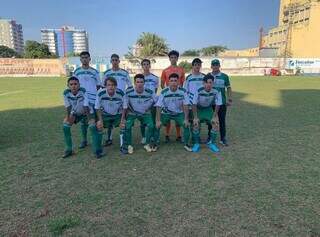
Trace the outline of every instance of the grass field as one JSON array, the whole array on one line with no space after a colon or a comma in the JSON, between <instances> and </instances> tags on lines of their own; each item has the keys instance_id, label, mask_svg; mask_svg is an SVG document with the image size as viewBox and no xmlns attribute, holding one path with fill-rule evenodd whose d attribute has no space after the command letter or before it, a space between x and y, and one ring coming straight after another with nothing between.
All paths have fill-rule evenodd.
<instances>
[{"instance_id":1,"label":"grass field","mask_svg":"<svg viewBox=\"0 0 320 237\"><path fill-rule=\"evenodd\" d=\"M62 130L63 111L61 94L65 86L65 78L0 78L0 236L48 236L52 235L73 236L275 236L320 236L320 78L277 77L231 77L234 94L234 106L229 109L227 121L230 147L223 148L219 156L213 155L204 147L199 154L186 153L180 144L162 145L158 153L146 154L140 145L136 145L136 152L129 156L120 156L118 142L106 150L107 156L101 160L95 160L89 148L66 160L60 158L64 149ZM73 129L76 146L79 142L79 127ZM140 140L139 133L135 131L136 144Z\"/></svg>"}]
</instances>

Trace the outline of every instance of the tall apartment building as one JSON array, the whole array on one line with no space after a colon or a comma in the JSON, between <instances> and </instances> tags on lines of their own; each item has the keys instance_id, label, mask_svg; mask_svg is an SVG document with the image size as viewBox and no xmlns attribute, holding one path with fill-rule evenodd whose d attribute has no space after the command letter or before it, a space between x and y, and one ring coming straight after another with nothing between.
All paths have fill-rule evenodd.
<instances>
[{"instance_id":1,"label":"tall apartment building","mask_svg":"<svg viewBox=\"0 0 320 237\"><path fill-rule=\"evenodd\" d=\"M0 18L0 45L3 45L13 49L19 54L23 53L24 49L24 44L22 26L21 24L17 24L15 20L8 19L4 19Z\"/></svg>"}]
</instances>

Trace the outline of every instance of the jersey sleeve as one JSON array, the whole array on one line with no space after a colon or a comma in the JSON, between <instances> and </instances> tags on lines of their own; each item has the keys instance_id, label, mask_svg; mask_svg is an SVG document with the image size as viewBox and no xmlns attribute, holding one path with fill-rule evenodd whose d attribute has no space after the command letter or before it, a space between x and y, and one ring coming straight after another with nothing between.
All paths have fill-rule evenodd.
<instances>
[{"instance_id":1,"label":"jersey sleeve","mask_svg":"<svg viewBox=\"0 0 320 237\"><path fill-rule=\"evenodd\" d=\"M126 74L127 88L129 87L132 87L133 86L131 80L129 73Z\"/></svg>"},{"instance_id":2,"label":"jersey sleeve","mask_svg":"<svg viewBox=\"0 0 320 237\"><path fill-rule=\"evenodd\" d=\"M84 102L83 106L88 107L89 105L88 95L86 91L84 94Z\"/></svg>"},{"instance_id":3,"label":"jersey sleeve","mask_svg":"<svg viewBox=\"0 0 320 237\"><path fill-rule=\"evenodd\" d=\"M181 87L184 83L185 81L185 72L183 68L181 68L181 72L180 83Z\"/></svg>"},{"instance_id":4,"label":"jersey sleeve","mask_svg":"<svg viewBox=\"0 0 320 237\"><path fill-rule=\"evenodd\" d=\"M159 87L159 77L155 77L155 88L158 89Z\"/></svg>"},{"instance_id":5,"label":"jersey sleeve","mask_svg":"<svg viewBox=\"0 0 320 237\"><path fill-rule=\"evenodd\" d=\"M222 98L221 91L220 91L216 94L215 99L215 105L222 105Z\"/></svg>"},{"instance_id":6,"label":"jersey sleeve","mask_svg":"<svg viewBox=\"0 0 320 237\"><path fill-rule=\"evenodd\" d=\"M183 105L190 105L190 100L187 92L184 92L184 98Z\"/></svg>"},{"instance_id":7,"label":"jersey sleeve","mask_svg":"<svg viewBox=\"0 0 320 237\"><path fill-rule=\"evenodd\" d=\"M191 96L190 99L190 103L193 105L197 105L198 101L198 92L196 91L191 99Z\"/></svg>"},{"instance_id":8,"label":"jersey sleeve","mask_svg":"<svg viewBox=\"0 0 320 237\"><path fill-rule=\"evenodd\" d=\"M100 100L101 100L99 96L97 95L96 97L95 104L94 108L97 110L101 108L101 105Z\"/></svg>"},{"instance_id":9,"label":"jersey sleeve","mask_svg":"<svg viewBox=\"0 0 320 237\"><path fill-rule=\"evenodd\" d=\"M67 97L67 95L62 96L64 97L64 105L67 109L70 105L71 107L71 105Z\"/></svg>"},{"instance_id":10,"label":"jersey sleeve","mask_svg":"<svg viewBox=\"0 0 320 237\"><path fill-rule=\"evenodd\" d=\"M164 97L163 94L159 94L161 95L159 96L156 104L154 105L157 107L161 107L162 109L163 105L163 101Z\"/></svg>"},{"instance_id":11,"label":"jersey sleeve","mask_svg":"<svg viewBox=\"0 0 320 237\"><path fill-rule=\"evenodd\" d=\"M96 75L95 79L96 77L96 86L101 86L102 85L99 72L97 70Z\"/></svg>"},{"instance_id":12,"label":"jersey sleeve","mask_svg":"<svg viewBox=\"0 0 320 237\"><path fill-rule=\"evenodd\" d=\"M166 86L165 83L166 85L166 74L165 70L163 70L161 76L161 83L165 84L163 85Z\"/></svg>"},{"instance_id":13,"label":"jersey sleeve","mask_svg":"<svg viewBox=\"0 0 320 237\"><path fill-rule=\"evenodd\" d=\"M124 95L123 100L123 109L128 109L129 101L128 95L126 95L128 94Z\"/></svg>"}]
</instances>

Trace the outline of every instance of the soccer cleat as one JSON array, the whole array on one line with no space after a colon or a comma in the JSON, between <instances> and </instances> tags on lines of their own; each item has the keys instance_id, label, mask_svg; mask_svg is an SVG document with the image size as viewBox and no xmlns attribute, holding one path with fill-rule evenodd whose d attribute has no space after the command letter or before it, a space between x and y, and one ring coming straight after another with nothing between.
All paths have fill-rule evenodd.
<instances>
[{"instance_id":1,"label":"soccer cleat","mask_svg":"<svg viewBox=\"0 0 320 237\"><path fill-rule=\"evenodd\" d=\"M108 139L109 140L106 140L104 145L107 146L113 145L112 144L112 140Z\"/></svg>"},{"instance_id":2,"label":"soccer cleat","mask_svg":"<svg viewBox=\"0 0 320 237\"><path fill-rule=\"evenodd\" d=\"M194 153L199 152L200 148L200 145L198 144L194 144L192 148L192 152L196 152Z\"/></svg>"},{"instance_id":3,"label":"soccer cleat","mask_svg":"<svg viewBox=\"0 0 320 237\"><path fill-rule=\"evenodd\" d=\"M144 149L148 152L152 152L152 149L149 144L148 144L144 146Z\"/></svg>"},{"instance_id":4,"label":"soccer cleat","mask_svg":"<svg viewBox=\"0 0 320 237\"><path fill-rule=\"evenodd\" d=\"M128 150L124 147L123 146L120 148L120 152L125 155L128 154Z\"/></svg>"},{"instance_id":5,"label":"soccer cleat","mask_svg":"<svg viewBox=\"0 0 320 237\"><path fill-rule=\"evenodd\" d=\"M141 144L145 145L146 143L146 137L143 137L141 140Z\"/></svg>"},{"instance_id":6,"label":"soccer cleat","mask_svg":"<svg viewBox=\"0 0 320 237\"><path fill-rule=\"evenodd\" d=\"M229 145L226 139L224 139L220 141L220 145L221 144L224 146L228 146Z\"/></svg>"},{"instance_id":7,"label":"soccer cleat","mask_svg":"<svg viewBox=\"0 0 320 237\"><path fill-rule=\"evenodd\" d=\"M128 147L128 154L133 154L133 150L134 151L132 146L130 144Z\"/></svg>"},{"instance_id":8,"label":"soccer cleat","mask_svg":"<svg viewBox=\"0 0 320 237\"><path fill-rule=\"evenodd\" d=\"M178 142L182 142L182 137L180 136L176 138L177 143Z\"/></svg>"},{"instance_id":9,"label":"soccer cleat","mask_svg":"<svg viewBox=\"0 0 320 237\"><path fill-rule=\"evenodd\" d=\"M216 153L220 151L219 149L215 144L211 143L209 144L208 145L208 146L211 151Z\"/></svg>"},{"instance_id":10,"label":"soccer cleat","mask_svg":"<svg viewBox=\"0 0 320 237\"><path fill-rule=\"evenodd\" d=\"M188 145L184 145L184 149L189 152L192 152L192 150L190 146Z\"/></svg>"},{"instance_id":11,"label":"soccer cleat","mask_svg":"<svg viewBox=\"0 0 320 237\"><path fill-rule=\"evenodd\" d=\"M165 143L169 143L170 141L170 137L169 136L165 136Z\"/></svg>"},{"instance_id":12,"label":"soccer cleat","mask_svg":"<svg viewBox=\"0 0 320 237\"><path fill-rule=\"evenodd\" d=\"M67 158L73 155L73 151L65 151L63 156L61 157L63 158Z\"/></svg>"},{"instance_id":13,"label":"soccer cleat","mask_svg":"<svg viewBox=\"0 0 320 237\"><path fill-rule=\"evenodd\" d=\"M88 144L88 142L86 141L82 141L80 145L79 144L79 149L84 149Z\"/></svg>"},{"instance_id":14,"label":"soccer cleat","mask_svg":"<svg viewBox=\"0 0 320 237\"><path fill-rule=\"evenodd\" d=\"M157 145L153 145L151 148L152 152L156 152L158 149Z\"/></svg>"},{"instance_id":15,"label":"soccer cleat","mask_svg":"<svg viewBox=\"0 0 320 237\"><path fill-rule=\"evenodd\" d=\"M98 159L100 159L106 154L102 152L104 151L100 150L96 152L96 158Z\"/></svg>"}]
</instances>

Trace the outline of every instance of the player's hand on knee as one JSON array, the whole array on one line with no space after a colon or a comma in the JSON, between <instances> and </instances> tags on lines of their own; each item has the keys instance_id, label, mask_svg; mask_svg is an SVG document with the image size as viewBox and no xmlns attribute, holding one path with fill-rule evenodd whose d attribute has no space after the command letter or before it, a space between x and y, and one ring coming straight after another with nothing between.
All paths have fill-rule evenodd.
<instances>
[{"instance_id":1,"label":"player's hand on knee","mask_svg":"<svg viewBox=\"0 0 320 237\"><path fill-rule=\"evenodd\" d=\"M194 127L198 127L199 125L199 119L198 118L194 118L193 121L193 125Z\"/></svg>"},{"instance_id":2,"label":"player's hand on knee","mask_svg":"<svg viewBox=\"0 0 320 237\"><path fill-rule=\"evenodd\" d=\"M103 128L103 122L100 120L98 120L96 124L98 130L102 130Z\"/></svg>"}]
</instances>

